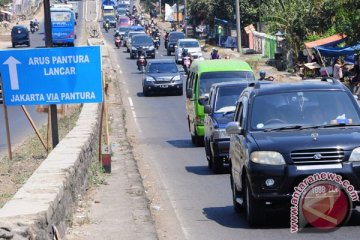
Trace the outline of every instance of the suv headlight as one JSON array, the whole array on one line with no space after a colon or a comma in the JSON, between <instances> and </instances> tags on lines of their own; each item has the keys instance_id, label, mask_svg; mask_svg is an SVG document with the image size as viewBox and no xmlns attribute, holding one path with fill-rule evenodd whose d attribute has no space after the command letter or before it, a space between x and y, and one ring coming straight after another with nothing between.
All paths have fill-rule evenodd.
<instances>
[{"instance_id":1,"label":"suv headlight","mask_svg":"<svg viewBox=\"0 0 360 240\"><path fill-rule=\"evenodd\" d=\"M215 130L214 130L213 134L213 138L216 139L229 138L229 135L227 134L225 129L217 129Z\"/></svg>"},{"instance_id":2,"label":"suv headlight","mask_svg":"<svg viewBox=\"0 0 360 240\"><path fill-rule=\"evenodd\" d=\"M132 50L136 51L138 49L136 47L132 47Z\"/></svg>"},{"instance_id":3,"label":"suv headlight","mask_svg":"<svg viewBox=\"0 0 360 240\"><path fill-rule=\"evenodd\" d=\"M149 82L153 82L156 80L154 78L150 76L146 76L145 81Z\"/></svg>"},{"instance_id":4,"label":"suv headlight","mask_svg":"<svg viewBox=\"0 0 360 240\"><path fill-rule=\"evenodd\" d=\"M171 81L180 81L181 79L182 78L178 75L177 75L171 79L173 80Z\"/></svg>"},{"instance_id":5,"label":"suv headlight","mask_svg":"<svg viewBox=\"0 0 360 240\"><path fill-rule=\"evenodd\" d=\"M155 49L154 46L150 46L149 49L150 50L154 50Z\"/></svg>"},{"instance_id":6,"label":"suv headlight","mask_svg":"<svg viewBox=\"0 0 360 240\"><path fill-rule=\"evenodd\" d=\"M349 159L349 162L359 162L360 160L360 147L356 148L352 151L352 152Z\"/></svg>"},{"instance_id":7,"label":"suv headlight","mask_svg":"<svg viewBox=\"0 0 360 240\"><path fill-rule=\"evenodd\" d=\"M261 164L272 165L284 165L285 163L285 161L283 157L279 152L271 151L254 151L256 152L252 152L250 156L250 160L255 163Z\"/></svg>"}]
</instances>

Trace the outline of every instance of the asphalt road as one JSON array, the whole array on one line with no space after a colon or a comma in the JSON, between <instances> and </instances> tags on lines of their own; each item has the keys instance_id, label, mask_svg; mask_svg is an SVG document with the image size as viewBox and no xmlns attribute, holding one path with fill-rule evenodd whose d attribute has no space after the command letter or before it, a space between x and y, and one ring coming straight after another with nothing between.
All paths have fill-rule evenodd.
<instances>
[{"instance_id":1,"label":"asphalt road","mask_svg":"<svg viewBox=\"0 0 360 240\"><path fill-rule=\"evenodd\" d=\"M129 135L134 136L134 148L141 151L149 168L156 172L160 179L167 196L178 220L179 226L187 239L199 240L204 239L280 239L324 239L324 237L331 239L357 239L360 231L356 225L360 222L359 213L355 214L348 225L332 233L320 234L309 233L291 234L289 228L289 215L285 212L269 212L267 220L268 224L265 228L257 229L250 229L246 222L244 214L237 214L233 211L229 174L214 175L208 169L203 147L193 147L191 142L186 123L185 96L163 96L143 97L141 83L142 75L136 70L136 60L130 60L125 48L115 49L112 37L110 33L104 35L116 53L120 70L119 80L122 87L123 101L126 106L130 120L128 126ZM157 53L156 58L167 58L163 45Z\"/></svg>"},{"instance_id":2,"label":"asphalt road","mask_svg":"<svg viewBox=\"0 0 360 240\"><path fill-rule=\"evenodd\" d=\"M8 108L8 112L10 132L12 148L20 144L30 135L34 133L34 131L31 125L20 106L12 106ZM3 106L1 103L0 108L0 155L8 153L6 152L8 147L6 137L5 118ZM44 36L45 38L43 21L39 19L40 23L40 27L39 31L32 34L30 32L30 38L31 48L41 48L45 47L45 43ZM47 123L48 118L47 113L36 112L36 106L30 105L25 107L26 108L38 128L40 128ZM83 28L83 6L82 2L79 2L79 16L77 22L76 30L77 34L77 39L75 43L77 45L82 42L83 34L82 30ZM12 51L11 41L9 41L8 46L4 48ZM24 46L17 46L16 49L22 48L25 49L29 49Z\"/></svg>"}]
</instances>

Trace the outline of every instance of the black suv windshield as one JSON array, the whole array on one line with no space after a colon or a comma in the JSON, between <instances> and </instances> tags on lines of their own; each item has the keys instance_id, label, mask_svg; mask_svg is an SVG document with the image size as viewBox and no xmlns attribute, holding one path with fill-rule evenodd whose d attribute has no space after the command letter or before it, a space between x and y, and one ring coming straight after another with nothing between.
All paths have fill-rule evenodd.
<instances>
[{"instance_id":1,"label":"black suv windshield","mask_svg":"<svg viewBox=\"0 0 360 240\"><path fill-rule=\"evenodd\" d=\"M296 92L283 93L264 95L260 95L254 98L253 105L251 109L251 130L258 130L282 128L288 128L295 125L298 128L309 126L319 126L317 127L333 125L335 126L352 125L356 125L360 124L360 117L350 95L343 91L300 91Z\"/></svg>"},{"instance_id":2,"label":"black suv windshield","mask_svg":"<svg viewBox=\"0 0 360 240\"><path fill-rule=\"evenodd\" d=\"M215 105L214 110L215 108L215 113L221 113L234 111L236 106L236 103L241 93L245 88L248 85L244 85L242 86L232 86L220 87L218 90L217 97L215 101Z\"/></svg>"},{"instance_id":3,"label":"black suv windshield","mask_svg":"<svg viewBox=\"0 0 360 240\"><path fill-rule=\"evenodd\" d=\"M248 81L252 81L254 80L254 76L252 72L248 71L232 71L228 72L208 72L202 73L200 77L199 90L199 96L203 95L204 94L209 93L211 86L215 83L246 80Z\"/></svg>"},{"instance_id":4,"label":"black suv windshield","mask_svg":"<svg viewBox=\"0 0 360 240\"><path fill-rule=\"evenodd\" d=\"M152 63L149 65L148 72L149 73L177 73L178 71L177 65L174 63Z\"/></svg>"},{"instance_id":5,"label":"black suv windshield","mask_svg":"<svg viewBox=\"0 0 360 240\"><path fill-rule=\"evenodd\" d=\"M179 39L185 38L185 35L183 33L177 32L179 33L170 33L169 36L169 41L175 41Z\"/></svg>"},{"instance_id":6,"label":"black suv windshield","mask_svg":"<svg viewBox=\"0 0 360 240\"><path fill-rule=\"evenodd\" d=\"M135 45L152 45L153 43L152 39L151 38L151 37L144 35L140 36L134 36L132 40L132 44Z\"/></svg>"}]
</instances>

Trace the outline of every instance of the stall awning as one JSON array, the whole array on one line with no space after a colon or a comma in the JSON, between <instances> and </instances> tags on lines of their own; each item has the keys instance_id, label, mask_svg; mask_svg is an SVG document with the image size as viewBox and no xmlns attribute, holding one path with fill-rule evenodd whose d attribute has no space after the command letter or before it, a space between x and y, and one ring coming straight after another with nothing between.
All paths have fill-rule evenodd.
<instances>
[{"instance_id":1,"label":"stall awning","mask_svg":"<svg viewBox=\"0 0 360 240\"><path fill-rule=\"evenodd\" d=\"M358 44L353 46L343 47L315 47L315 49L319 51L323 56L330 57L338 57L343 56L354 55L356 51L357 52L360 51L360 43Z\"/></svg>"},{"instance_id":2,"label":"stall awning","mask_svg":"<svg viewBox=\"0 0 360 240\"><path fill-rule=\"evenodd\" d=\"M306 48L312 48L320 46L335 46L340 43L345 41L346 39L346 35L336 34L337 35L332 35L332 36L321 39L314 41L310 42L306 42L305 45Z\"/></svg>"}]
</instances>

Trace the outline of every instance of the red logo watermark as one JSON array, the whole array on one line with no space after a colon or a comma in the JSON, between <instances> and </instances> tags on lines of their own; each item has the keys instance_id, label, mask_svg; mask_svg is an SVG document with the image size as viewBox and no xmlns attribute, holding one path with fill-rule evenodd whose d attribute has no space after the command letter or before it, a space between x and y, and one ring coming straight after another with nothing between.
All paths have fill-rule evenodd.
<instances>
[{"instance_id":1,"label":"red logo watermark","mask_svg":"<svg viewBox=\"0 0 360 240\"><path fill-rule=\"evenodd\" d=\"M317 229L326 230L331 230L343 225L351 217L352 201L359 201L359 197L353 186L346 180L342 180L341 176L334 173L318 173L305 178L296 188L295 186L291 201L290 218L290 231L294 233L309 225Z\"/></svg>"}]
</instances>

